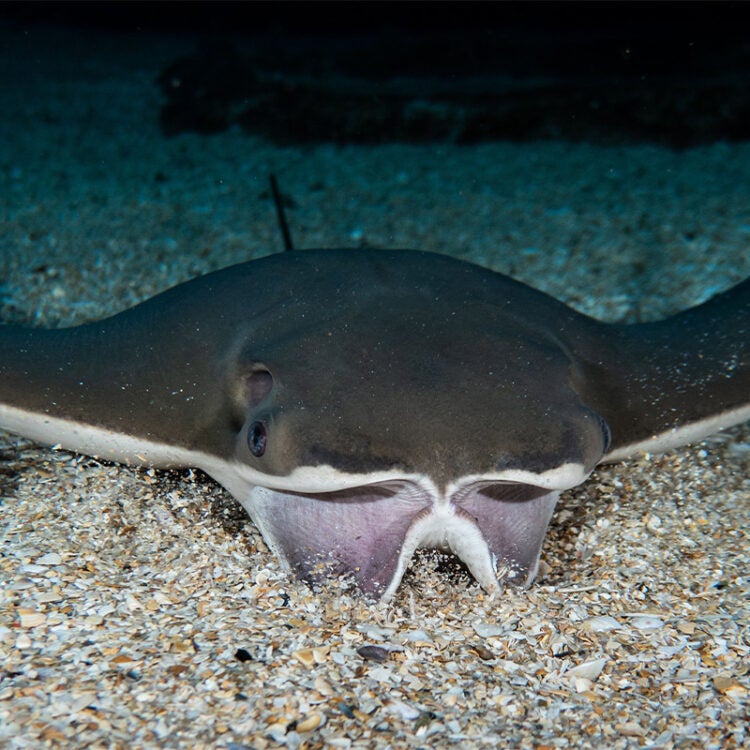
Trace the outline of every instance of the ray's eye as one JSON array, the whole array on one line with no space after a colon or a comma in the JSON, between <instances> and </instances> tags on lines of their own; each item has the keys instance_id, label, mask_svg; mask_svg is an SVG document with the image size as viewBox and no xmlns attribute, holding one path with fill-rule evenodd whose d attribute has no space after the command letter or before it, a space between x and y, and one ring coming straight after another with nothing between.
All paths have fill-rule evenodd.
<instances>
[{"instance_id":1,"label":"ray's eye","mask_svg":"<svg viewBox=\"0 0 750 750\"><path fill-rule=\"evenodd\" d=\"M251 453L256 457L261 457L265 452L267 445L267 430L264 423L260 421L255 421L250 425L247 436L248 447Z\"/></svg>"}]
</instances>

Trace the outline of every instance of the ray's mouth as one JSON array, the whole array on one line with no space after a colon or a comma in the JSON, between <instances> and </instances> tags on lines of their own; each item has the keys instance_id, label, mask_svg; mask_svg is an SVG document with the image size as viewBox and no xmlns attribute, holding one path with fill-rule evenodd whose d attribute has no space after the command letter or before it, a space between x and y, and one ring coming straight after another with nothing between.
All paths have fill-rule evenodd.
<instances>
[{"instance_id":1,"label":"ray's mouth","mask_svg":"<svg viewBox=\"0 0 750 750\"><path fill-rule=\"evenodd\" d=\"M333 492L310 494L255 486L242 504L260 530L267 544L299 577L312 583L321 583L333 577L350 577L364 593L374 598L389 599L395 592L416 548L433 548L450 551L462 561L480 584L491 593L498 591L502 582L528 585L536 575L543 539L560 492L531 485L512 482L476 481L458 487L441 496L414 482L393 480Z\"/></svg>"}]
</instances>

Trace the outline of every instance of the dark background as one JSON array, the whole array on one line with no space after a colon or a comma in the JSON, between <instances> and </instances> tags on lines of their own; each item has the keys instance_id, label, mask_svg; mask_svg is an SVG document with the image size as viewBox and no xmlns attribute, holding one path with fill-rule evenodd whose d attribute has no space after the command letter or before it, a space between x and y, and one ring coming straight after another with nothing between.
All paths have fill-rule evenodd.
<instances>
[{"instance_id":1,"label":"dark background","mask_svg":"<svg viewBox=\"0 0 750 750\"><path fill-rule=\"evenodd\" d=\"M750 37L744 3L623 2L401 3L194 2L100 3L0 3L0 23L23 30L41 26L75 28L83 32L164 33L190 35L195 41L195 54L171 62L156 80L166 100L159 117L166 136L190 130L208 135L238 124L248 132L282 143L319 142L360 143L448 141L462 143L502 140L563 139L609 143L656 142L677 149L719 140L750 140Z\"/></svg>"}]
</instances>

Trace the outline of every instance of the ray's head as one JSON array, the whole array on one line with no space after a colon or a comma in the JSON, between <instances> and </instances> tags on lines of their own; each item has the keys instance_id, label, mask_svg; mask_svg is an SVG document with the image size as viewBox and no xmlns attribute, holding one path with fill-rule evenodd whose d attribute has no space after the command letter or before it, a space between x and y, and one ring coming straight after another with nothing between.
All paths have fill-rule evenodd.
<instances>
[{"instance_id":1,"label":"ray's head","mask_svg":"<svg viewBox=\"0 0 750 750\"><path fill-rule=\"evenodd\" d=\"M301 319L282 334L261 342L255 337L237 359L238 398L244 410L234 456L260 473L281 477L303 468L330 467L335 474L358 476L382 473L425 476L437 486L445 486L471 475L542 475L569 467L559 484L578 484L591 470L607 449L607 425L585 404L575 389L575 364L555 340L489 308L485 319L459 308L428 308L405 300L398 306L365 305L344 317L331 317L312 329Z\"/></svg>"},{"instance_id":2,"label":"ray's head","mask_svg":"<svg viewBox=\"0 0 750 750\"><path fill-rule=\"evenodd\" d=\"M322 256L305 252L282 277L286 297L259 307L231 354L229 394L233 405L232 470L226 482L248 511L271 548L305 580L320 581L332 574L353 576L360 588L377 597L392 595L415 548L434 547L454 552L487 590L496 590L500 563L513 570L510 579L527 584L536 574L543 537L560 491L583 481L608 448L606 423L586 405L583 373L557 334L557 303L497 274L436 256L412 254L399 258L377 254Z\"/></svg>"}]
</instances>

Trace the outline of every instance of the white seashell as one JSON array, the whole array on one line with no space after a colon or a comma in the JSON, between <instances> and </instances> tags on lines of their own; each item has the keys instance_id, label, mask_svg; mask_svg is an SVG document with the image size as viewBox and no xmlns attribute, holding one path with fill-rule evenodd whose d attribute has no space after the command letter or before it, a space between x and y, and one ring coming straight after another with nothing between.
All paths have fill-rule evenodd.
<instances>
[{"instance_id":1,"label":"white seashell","mask_svg":"<svg viewBox=\"0 0 750 750\"><path fill-rule=\"evenodd\" d=\"M412 642L432 642L432 638L426 631L419 629L413 630L407 632L404 637L404 640Z\"/></svg>"},{"instance_id":2,"label":"white seashell","mask_svg":"<svg viewBox=\"0 0 750 750\"><path fill-rule=\"evenodd\" d=\"M394 699L390 699L386 705L386 709L394 715L406 721L411 721L417 719L421 714L420 710L401 701Z\"/></svg>"},{"instance_id":3,"label":"white seashell","mask_svg":"<svg viewBox=\"0 0 750 750\"><path fill-rule=\"evenodd\" d=\"M33 563L30 563L25 565L21 566L20 571L21 573L34 575L32 574L47 573L47 566L37 564Z\"/></svg>"},{"instance_id":4,"label":"white seashell","mask_svg":"<svg viewBox=\"0 0 750 750\"><path fill-rule=\"evenodd\" d=\"M576 679L595 680L601 673L607 661L606 657L597 659L582 663L568 670L565 674L572 679Z\"/></svg>"},{"instance_id":5,"label":"white seashell","mask_svg":"<svg viewBox=\"0 0 750 750\"><path fill-rule=\"evenodd\" d=\"M475 631L480 637L485 638L493 637L501 635L504 631L503 627L494 623L487 623L479 621L472 624L472 626Z\"/></svg>"},{"instance_id":6,"label":"white seashell","mask_svg":"<svg viewBox=\"0 0 750 750\"><path fill-rule=\"evenodd\" d=\"M632 626L640 630L656 630L662 628L665 622L658 617L651 615L644 615L633 618L631 621Z\"/></svg>"},{"instance_id":7,"label":"white seashell","mask_svg":"<svg viewBox=\"0 0 750 750\"><path fill-rule=\"evenodd\" d=\"M58 565L62 563L62 558L59 554L54 552L50 552L40 557L36 561L36 565L53 566Z\"/></svg>"},{"instance_id":8,"label":"white seashell","mask_svg":"<svg viewBox=\"0 0 750 750\"><path fill-rule=\"evenodd\" d=\"M603 615L590 618L583 623L583 627L594 632L603 632L618 629L622 627L618 621L615 618L608 615Z\"/></svg>"},{"instance_id":9,"label":"white seashell","mask_svg":"<svg viewBox=\"0 0 750 750\"><path fill-rule=\"evenodd\" d=\"M32 628L44 624L46 620L46 616L43 612L29 611L23 611L19 613L21 627L26 628Z\"/></svg>"}]
</instances>

